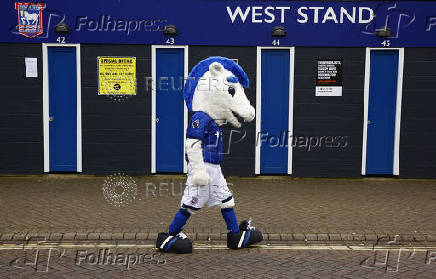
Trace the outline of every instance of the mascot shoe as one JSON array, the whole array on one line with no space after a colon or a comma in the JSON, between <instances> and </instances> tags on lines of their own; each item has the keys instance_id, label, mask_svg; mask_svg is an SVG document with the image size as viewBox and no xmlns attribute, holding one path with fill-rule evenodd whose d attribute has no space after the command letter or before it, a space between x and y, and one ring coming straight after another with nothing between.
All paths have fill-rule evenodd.
<instances>
[{"instance_id":1,"label":"mascot shoe","mask_svg":"<svg viewBox=\"0 0 436 279\"><path fill-rule=\"evenodd\" d=\"M254 227L250 226L251 218L249 221L243 220L239 226L239 233L233 233L229 232L227 235L227 247L231 249L239 249L250 246L250 245L261 242L263 240L263 236L261 232Z\"/></svg>"},{"instance_id":2,"label":"mascot shoe","mask_svg":"<svg viewBox=\"0 0 436 279\"><path fill-rule=\"evenodd\" d=\"M159 233L157 239L156 244L156 248L157 248L162 252L179 254L192 253L192 243L187 237L184 233L180 232L178 234L174 235L168 235L168 233Z\"/></svg>"}]
</instances>

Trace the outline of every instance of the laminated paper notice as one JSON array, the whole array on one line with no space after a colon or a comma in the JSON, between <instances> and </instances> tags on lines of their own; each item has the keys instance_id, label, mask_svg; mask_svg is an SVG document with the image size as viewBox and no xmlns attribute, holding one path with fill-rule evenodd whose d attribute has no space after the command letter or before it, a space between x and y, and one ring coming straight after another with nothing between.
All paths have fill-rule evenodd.
<instances>
[{"instance_id":1,"label":"laminated paper notice","mask_svg":"<svg viewBox=\"0 0 436 279\"><path fill-rule=\"evenodd\" d=\"M97 57L98 69L98 95L136 95L136 57Z\"/></svg>"},{"instance_id":2,"label":"laminated paper notice","mask_svg":"<svg viewBox=\"0 0 436 279\"><path fill-rule=\"evenodd\" d=\"M26 73L26 77L38 77L37 64L37 58L30 58L26 57L25 60Z\"/></svg>"}]
</instances>

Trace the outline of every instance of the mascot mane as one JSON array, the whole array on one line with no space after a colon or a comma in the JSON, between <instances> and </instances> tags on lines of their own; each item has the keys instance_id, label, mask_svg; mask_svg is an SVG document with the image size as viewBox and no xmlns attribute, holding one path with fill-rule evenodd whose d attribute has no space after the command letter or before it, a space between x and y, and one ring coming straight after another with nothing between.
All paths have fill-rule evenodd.
<instances>
[{"instance_id":1,"label":"mascot mane","mask_svg":"<svg viewBox=\"0 0 436 279\"><path fill-rule=\"evenodd\" d=\"M237 79L237 81L233 79L229 82L239 82L243 87L248 88L249 86L249 80L246 73L244 71L238 64L231 60L227 58L218 56L214 56L203 60L194 66L187 79L183 91L184 97L188 110L192 112L192 104L193 96L199 80L209 69L210 64L216 62L220 63L223 67L234 74Z\"/></svg>"}]
</instances>

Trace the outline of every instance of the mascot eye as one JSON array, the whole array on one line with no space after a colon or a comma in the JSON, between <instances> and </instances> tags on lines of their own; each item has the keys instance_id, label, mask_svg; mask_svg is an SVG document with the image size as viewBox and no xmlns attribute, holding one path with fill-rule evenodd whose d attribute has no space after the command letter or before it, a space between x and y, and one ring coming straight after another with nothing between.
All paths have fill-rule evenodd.
<instances>
[{"instance_id":1,"label":"mascot eye","mask_svg":"<svg viewBox=\"0 0 436 279\"><path fill-rule=\"evenodd\" d=\"M235 88L234 87L230 87L228 88L228 92L231 96L232 94L232 98L234 96L235 92Z\"/></svg>"}]
</instances>

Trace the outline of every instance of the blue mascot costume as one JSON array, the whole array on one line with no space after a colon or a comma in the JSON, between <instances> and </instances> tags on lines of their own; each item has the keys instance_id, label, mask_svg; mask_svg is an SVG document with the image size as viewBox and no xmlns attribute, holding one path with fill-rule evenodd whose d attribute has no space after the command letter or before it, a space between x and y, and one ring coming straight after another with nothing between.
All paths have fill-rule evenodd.
<instances>
[{"instance_id":1,"label":"blue mascot costume","mask_svg":"<svg viewBox=\"0 0 436 279\"><path fill-rule=\"evenodd\" d=\"M208 58L198 63L192 70L185 84L184 91L184 97L188 110L193 113L187 128L185 144L186 156L188 167L186 186L181 202L181 207L176 213L167 233L159 233L156 244L156 248L163 252L174 253L192 253L192 243L182 231L184 226L192 214L196 212L205 205L209 207L216 206L221 207L221 213L227 225L228 232L227 237L227 247L233 249L240 249L262 241L263 237L260 231L251 226L251 221L243 221L238 224L234 209L235 202L231 192L221 171L222 153L222 126L228 123L235 127L240 128L243 122L249 122L254 119L255 111L246 96L244 91L249 85L248 77L241 67L233 61L227 58L217 56Z\"/></svg>"}]
</instances>

